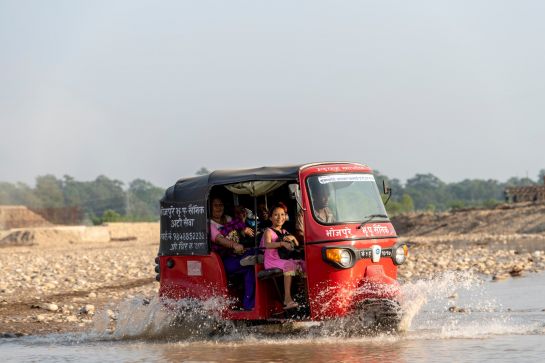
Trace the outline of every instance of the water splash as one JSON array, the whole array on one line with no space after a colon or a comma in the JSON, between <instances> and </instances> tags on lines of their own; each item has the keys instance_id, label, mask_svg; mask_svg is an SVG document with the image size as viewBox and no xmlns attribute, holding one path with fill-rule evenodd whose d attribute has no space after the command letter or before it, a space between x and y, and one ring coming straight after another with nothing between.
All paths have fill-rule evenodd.
<instances>
[{"instance_id":1,"label":"water splash","mask_svg":"<svg viewBox=\"0 0 545 363\"><path fill-rule=\"evenodd\" d=\"M429 279L423 279L405 283L401 287L401 297L400 301L403 312L403 317L400 326L400 331L408 331L415 317L425 305L430 303L434 306L438 307L441 312L448 311L449 305L453 303L449 298L457 295L460 290L472 290L476 289L482 285L484 281L471 271L467 272L451 272L453 271L435 275Z\"/></svg>"},{"instance_id":2,"label":"water splash","mask_svg":"<svg viewBox=\"0 0 545 363\"><path fill-rule=\"evenodd\" d=\"M222 298L211 298L205 301L193 299L169 300L156 297L150 301L142 298L127 299L116 307L111 306L96 314L93 321L93 328L91 333L103 338L116 339L193 339L206 338L212 335L221 333L227 330L231 323L221 319L221 312L231 304L229 300ZM115 311L115 320L111 320L111 310Z\"/></svg>"},{"instance_id":3,"label":"water splash","mask_svg":"<svg viewBox=\"0 0 545 363\"><path fill-rule=\"evenodd\" d=\"M401 330L407 332L406 336L410 339L418 339L481 338L497 335L530 334L540 330L539 322L531 321L526 318L519 319L492 296L489 290L490 284L486 283L483 276L470 271L462 272L455 272L451 271L435 275L431 278L406 283L402 285L402 299L401 303L404 314L401 324Z\"/></svg>"}]
</instances>

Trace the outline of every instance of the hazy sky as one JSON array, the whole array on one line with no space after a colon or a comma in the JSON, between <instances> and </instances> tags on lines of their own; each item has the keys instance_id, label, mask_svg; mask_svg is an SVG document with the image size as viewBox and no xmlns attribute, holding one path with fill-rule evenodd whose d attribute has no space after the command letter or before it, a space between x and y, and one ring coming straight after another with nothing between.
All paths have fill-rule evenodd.
<instances>
[{"instance_id":1,"label":"hazy sky","mask_svg":"<svg viewBox=\"0 0 545 363\"><path fill-rule=\"evenodd\" d=\"M36 176L50 173L60 177L67 174L79 180L92 180L101 174L127 182L139 177L165 187L181 177L193 175L198 168L221 169L331 160L349 160L365 163L385 174L405 180L417 173L432 173L446 181L476 178L504 180L513 175L536 178L539 170L545 168L545 1L534 1L250 1L10 1L0 0L0 181L33 183Z\"/></svg>"}]
</instances>

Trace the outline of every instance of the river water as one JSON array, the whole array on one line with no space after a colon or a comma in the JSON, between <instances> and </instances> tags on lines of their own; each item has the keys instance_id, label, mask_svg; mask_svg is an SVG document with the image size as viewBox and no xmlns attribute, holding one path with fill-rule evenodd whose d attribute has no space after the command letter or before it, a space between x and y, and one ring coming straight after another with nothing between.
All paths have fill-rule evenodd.
<instances>
[{"instance_id":1,"label":"river water","mask_svg":"<svg viewBox=\"0 0 545 363\"><path fill-rule=\"evenodd\" d=\"M404 300L402 305L405 312L404 331L399 333L369 336L346 336L342 323L332 323L324 327L293 327L281 333L257 331L253 328L236 327L223 334L211 334L212 320L201 317L182 327L172 327L163 309L155 302L144 305L136 298L116 307L119 313L115 332L108 331L106 314L97 314L94 326L85 333L71 334L54 334L46 336L0 339L0 357L3 362L192 362L289 362L293 361L332 362L382 361L405 362L423 361L444 362L479 362L490 360L501 362L543 362L545 358L545 274L541 273L499 282L491 282L468 273L448 273L426 280L421 280L404 284ZM211 301L209 305L214 306L218 302Z\"/></svg>"}]
</instances>

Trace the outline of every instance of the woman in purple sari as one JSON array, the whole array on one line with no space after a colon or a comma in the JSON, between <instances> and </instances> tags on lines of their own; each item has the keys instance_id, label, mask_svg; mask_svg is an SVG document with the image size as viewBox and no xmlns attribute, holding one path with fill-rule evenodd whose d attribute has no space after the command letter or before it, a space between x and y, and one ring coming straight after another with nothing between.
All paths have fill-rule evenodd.
<instances>
[{"instance_id":1,"label":"woman in purple sari","mask_svg":"<svg viewBox=\"0 0 545 363\"><path fill-rule=\"evenodd\" d=\"M222 259L227 276L239 274L243 276L244 280L244 285L243 308L246 310L253 310L255 302L255 269L253 265L241 266L241 261L244 257L244 249L243 245L235 241L230 240L223 235L221 231L223 226L231 221L231 217L224 215L224 205L221 199L217 198L212 198L211 203L212 217L210 221L210 238L213 245L213 250L219 253Z\"/></svg>"}]
</instances>

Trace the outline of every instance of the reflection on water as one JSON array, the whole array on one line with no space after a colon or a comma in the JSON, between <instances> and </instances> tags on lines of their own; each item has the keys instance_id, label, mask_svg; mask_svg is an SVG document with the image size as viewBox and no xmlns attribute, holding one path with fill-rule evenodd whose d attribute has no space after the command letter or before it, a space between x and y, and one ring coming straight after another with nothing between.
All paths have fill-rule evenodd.
<instances>
[{"instance_id":1,"label":"reflection on water","mask_svg":"<svg viewBox=\"0 0 545 363\"><path fill-rule=\"evenodd\" d=\"M426 361L480 361L493 359L501 361L541 361L545 354L545 304L542 294L545 289L545 274L493 283L485 282L471 274L451 274L405 284L404 289L405 332L395 335L349 337L324 335L322 329L295 330L288 334L265 334L255 329L232 325L222 326L223 332L217 331L215 309L222 305L222 301L211 301L208 305L196 307L185 301L181 306L185 312L181 324L175 325L176 318L166 312L155 302L144 304L138 300L130 300L117 307L119 322L113 334L109 330L108 320L98 313L94 330L83 334L54 335L0 340L0 349L4 361L97 362L201 361L216 362L236 361L261 362L313 361L318 362L390 361L399 362Z\"/></svg>"}]
</instances>

